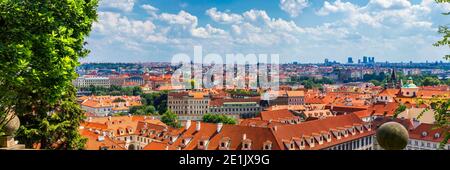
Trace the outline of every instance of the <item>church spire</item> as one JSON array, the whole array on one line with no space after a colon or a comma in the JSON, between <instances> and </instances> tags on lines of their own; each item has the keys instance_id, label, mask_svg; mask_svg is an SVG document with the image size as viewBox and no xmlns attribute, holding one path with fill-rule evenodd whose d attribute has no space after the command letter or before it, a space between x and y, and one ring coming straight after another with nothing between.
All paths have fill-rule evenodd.
<instances>
[{"instance_id":1,"label":"church spire","mask_svg":"<svg viewBox=\"0 0 450 170\"><path fill-rule=\"evenodd\" d=\"M395 68L393 68L392 71L391 77L391 81L393 81L393 82L397 80L397 78Z\"/></svg>"}]
</instances>

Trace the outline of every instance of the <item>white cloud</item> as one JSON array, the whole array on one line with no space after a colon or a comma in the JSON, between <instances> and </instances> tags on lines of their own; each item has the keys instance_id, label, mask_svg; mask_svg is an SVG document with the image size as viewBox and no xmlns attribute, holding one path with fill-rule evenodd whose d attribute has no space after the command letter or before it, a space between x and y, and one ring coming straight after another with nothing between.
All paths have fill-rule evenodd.
<instances>
[{"instance_id":1,"label":"white cloud","mask_svg":"<svg viewBox=\"0 0 450 170\"><path fill-rule=\"evenodd\" d=\"M353 12L357 11L359 7L349 2L343 2L340 0L338 0L332 3L325 1L323 6L316 14L323 16L328 15L331 13L344 12Z\"/></svg>"},{"instance_id":2,"label":"white cloud","mask_svg":"<svg viewBox=\"0 0 450 170\"><path fill-rule=\"evenodd\" d=\"M145 4L141 6L151 17L157 17L157 13L159 10L159 9L153 6L148 4Z\"/></svg>"},{"instance_id":3,"label":"white cloud","mask_svg":"<svg viewBox=\"0 0 450 170\"><path fill-rule=\"evenodd\" d=\"M245 19L249 20L254 22L259 20L259 19L264 22L266 22L270 20L270 18L266 12L267 11L262 10L258 10L252 9L251 10L244 12L243 15Z\"/></svg>"},{"instance_id":4,"label":"white cloud","mask_svg":"<svg viewBox=\"0 0 450 170\"><path fill-rule=\"evenodd\" d=\"M450 9L449 4L437 4L432 0L424 0L420 3L415 3L399 0L386 1L380 0L373 0L363 5L357 5L345 0L338 0L334 1L325 1L322 7L315 12L320 17L324 17L326 21L333 21L329 23L325 22L311 26L301 26L289 18L275 18L266 11L258 9L251 9L238 13L234 13L227 10L221 11L214 7L206 10L204 14L214 21L203 26L198 17L184 10L174 13L169 13L148 4L140 6L152 17L133 18L129 13L99 12L99 22L94 24L93 36L104 38L96 40L104 44L108 43L139 52L135 54L163 54L168 57L174 53L189 51L193 45L203 45L205 50L212 50L212 52L235 52L246 53L273 52L292 56L325 57L357 55L392 56L393 53L400 54L410 47L417 49L423 48L413 44L420 42L422 45L431 44L438 39L435 30L438 25L442 25L443 19L434 20L438 17L442 17L440 13ZM431 47L426 47L423 52L431 51ZM413 57L413 52L403 52ZM103 48L100 44L97 48Z\"/></svg>"},{"instance_id":5,"label":"white cloud","mask_svg":"<svg viewBox=\"0 0 450 170\"><path fill-rule=\"evenodd\" d=\"M297 17L303 10L305 8L309 6L308 1L309 0L280 0L280 4L279 5L282 10L286 12L292 17Z\"/></svg>"},{"instance_id":6,"label":"white cloud","mask_svg":"<svg viewBox=\"0 0 450 170\"><path fill-rule=\"evenodd\" d=\"M222 36L226 34L227 33L223 30L216 28L213 27L209 24L206 25L206 27L197 27L198 23L198 18L183 10L176 14L162 13L159 17L160 20L168 23L169 24L169 28L172 28L178 31L189 31L192 36L200 38L209 38L212 36ZM181 25L181 30L175 28L180 27Z\"/></svg>"},{"instance_id":7,"label":"white cloud","mask_svg":"<svg viewBox=\"0 0 450 170\"><path fill-rule=\"evenodd\" d=\"M411 3L407 0L370 0L369 5L371 5L381 7L385 9L403 8L406 8L411 7Z\"/></svg>"},{"instance_id":8,"label":"white cloud","mask_svg":"<svg viewBox=\"0 0 450 170\"><path fill-rule=\"evenodd\" d=\"M125 16L121 16L121 14L112 12L98 12L99 18L98 22L94 23L94 30L102 34L113 34L113 35L117 33L118 36L136 36L148 34L152 34L155 31L156 27L151 21L144 21L134 20L130 19Z\"/></svg>"},{"instance_id":9,"label":"white cloud","mask_svg":"<svg viewBox=\"0 0 450 170\"><path fill-rule=\"evenodd\" d=\"M116 8L121 10L125 12L131 12L133 9L135 2L135 0L101 0L100 2L100 6L103 7Z\"/></svg>"},{"instance_id":10,"label":"white cloud","mask_svg":"<svg viewBox=\"0 0 450 170\"><path fill-rule=\"evenodd\" d=\"M344 18L336 21L335 23L347 24L353 27L357 27L363 24L376 28L384 27L389 28L398 28L402 26L408 28L416 27L421 28L430 29L432 25L426 16L430 13L431 9L428 3L424 3L426 0L419 4L412 4L407 0L370 0L366 5L361 7L350 2L342 2L341 0L337 0L332 3L325 1L323 6L315 13L320 16L327 16L334 13L340 13L344 14Z\"/></svg>"},{"instance_id":11,"label":"white cloud","mask_svg":"<svg viewBox=\"0 0 450 170\"><path fill-rule=\"evenodd\" d=\"M226 32L223 30L216 28L213 27L209 24L207 24L206 27L201 27L195 28L191 30L192 36L200 38L210 38L211 36L218 35L226 35Z\"/></svg>"},{"instance_id":12,"label":"white cloud","mask_svg":"<svg viewBox=\"0 0 450 170\"><path fill-rule=\"evenodd\" d=\"M181 25L191 27L193 28L197 26L198 20L196 16L194 16L187 12L183 10L182 10L177 14L162 13L159 17L160 20L168 22L170 24Z\"/></svg>"},{"instance_id":13,"label":"white cloud","mask_svg":"<svg viewBox=\"0 0 450 170\"><path fill-rule=\"evenodd\" d=\"M243 19L241 15L237 14L230 14L218 11L217 12L217 8L211 8L206 11L206 15L207 15L213 20L216 22L225 23L235 23L239 22Z\"/></svg>"}]
</instances>

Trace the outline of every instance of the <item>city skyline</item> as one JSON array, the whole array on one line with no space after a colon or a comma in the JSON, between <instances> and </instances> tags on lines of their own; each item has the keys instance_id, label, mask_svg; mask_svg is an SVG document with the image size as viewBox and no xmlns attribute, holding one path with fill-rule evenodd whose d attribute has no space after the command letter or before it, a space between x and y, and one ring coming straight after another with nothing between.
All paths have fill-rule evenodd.
<instances>
[{"instance_id":1,"label":"city skyline","mask_svg":"<svg viewBox=\"0 0 450 170\"><path fill-rule=\"evenodd\" d=\"M441 37L437 32L438 26L448 24L442 13L450 8L449 4L437 4L432 0L416 0L412 1L402 0L389 1L379 0L357 1L352 0L348 1L340 0L335 1L279 0L273 0L263 4L252 1L241 2L233 0L223 1L206 1L202 0L187 2L176 0L165 1L127 0L104 0L99 4L98 22L94 24L93 31L88 39L87 48L91 50L91 54L80 61L85 62L131 62L170 61L172 56L178 53L192 54L193 46L201 45L206 53L217 53L221 54L232 53L280 53L280 62L320 63L326 58L333 59L344 63L348 57L369 56L377 57L377 61L404 62L415 61L419 62L432 61L440 61L449 50L443 47L439 48L431 45Z\"/></svg>"}]
</instances>

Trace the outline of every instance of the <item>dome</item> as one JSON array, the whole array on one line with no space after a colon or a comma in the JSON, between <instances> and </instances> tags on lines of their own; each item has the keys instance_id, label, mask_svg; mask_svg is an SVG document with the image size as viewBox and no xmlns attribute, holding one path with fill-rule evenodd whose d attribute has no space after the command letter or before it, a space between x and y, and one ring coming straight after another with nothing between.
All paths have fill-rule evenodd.
<instances>
[{"instance_id":1,"label":"dome","mask_svg":"<svg viewBox=\"0 0 450 170\"><path fill-rule=\"evenodd\" d=\"M403 85L402 88L416 88L418 87L414 84L405 84L407 85Z\"/></svg>"},{"instance_id":2,"label":"dome","mask_svg":"<svg viewBox=\"0 0 450 170\"><path fill-rule=\"evenodd\" d=\"M409 77L406 84L401 87L404 88L418 88L413 82L413 81L412 77Z\"/></svg>"}]
</instances>

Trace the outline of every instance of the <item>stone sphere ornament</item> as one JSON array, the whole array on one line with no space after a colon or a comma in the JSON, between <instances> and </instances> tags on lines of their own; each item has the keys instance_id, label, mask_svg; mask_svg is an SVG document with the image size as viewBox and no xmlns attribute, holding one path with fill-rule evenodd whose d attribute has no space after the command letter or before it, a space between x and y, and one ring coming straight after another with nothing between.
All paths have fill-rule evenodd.
<instances>
[{"instance_id":1,"label":"stone sphere ornament","mask_svg":"<svg viewBox=\"0 0 450 170\"><path fill-rule=\"evenodd\" d=\"M382 124L377 130L376 134L376 138L378 143L383 149L388 150L403 150L406 146L408 142L409 136L408 131L404 126L399 123L395 122L389 122Z\"/></svg>"},{"instance_id":2,"label":"stone sphere ornament","mask_svg":"<svg viewBox=\"0 0 450 170\"><path fill-rule=\"evenodd\" d=\"M20 125L20 121L18 117L12 114L10 114L7 116L9 120L12 117L10 116L14 116L3 128L4 131L7 136L14 136L15 132L19 129Z\"/></svg>"}]
</instances>

